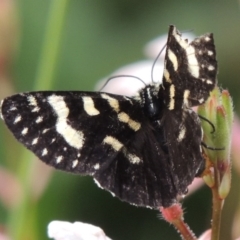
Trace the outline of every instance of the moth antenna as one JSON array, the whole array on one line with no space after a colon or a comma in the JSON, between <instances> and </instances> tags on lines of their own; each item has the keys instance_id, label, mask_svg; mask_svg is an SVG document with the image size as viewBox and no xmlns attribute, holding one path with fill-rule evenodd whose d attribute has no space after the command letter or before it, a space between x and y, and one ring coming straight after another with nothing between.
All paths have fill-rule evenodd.
<instances>
[{"instance_id":1,"label":"moth antenna","mask_svg":"<svg viewBox=\"0 0 240 240\"><path fill-rule=\"evenodd\" d=\"M148 85L140 78L136 76L130 75L116 75L118 76L113 76L107 79L107 80L104 84L100 89L99 91L103 91L102 90L109 82L110 81L113 79L123 77L135 78L136 79L143 83L146 87Z\"/></svg>"},{"instance_id":2,"label":"moth antenna","mask_svg":"<svg viewBox=\"0 0 240 240\"><path fill-rule=\"evenodd\" d=\"M200 119L201 119L207 122L211 125L212 129L213 130L209 133L213 134L215 131L215 127L213 123L211 121L204 117L200 115L198 115Z\"/></svg>"},{"instance_id":3,"label":"moth antenna","mask_svg":"<svg viewBox=\"0 0 240 240\"><path fill-rule=\"evenodd\" d=\"M156 64L159 59L159 58L161 55L163 51L166 47L167 43L166 43L160 51L154 61L151 69L151 77L152 83L154 83L153 74L154 68Z\"/></svg>"}]
</instances>

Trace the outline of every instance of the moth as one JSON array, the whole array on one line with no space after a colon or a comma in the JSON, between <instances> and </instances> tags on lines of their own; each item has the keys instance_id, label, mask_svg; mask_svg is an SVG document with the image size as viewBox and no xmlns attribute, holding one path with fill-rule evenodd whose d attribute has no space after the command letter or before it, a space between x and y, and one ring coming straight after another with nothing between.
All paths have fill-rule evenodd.
<instances>
[{"instance_id":1,"label":"moth","mask_svg":"<svg viewBox=\"0 0 240 240\"><path fill-rule=\"evenodd\" d=\"M181 37L181 33L172 24L169 28L162 83L153 83L145 86L134 96L130 97L102 92L62 91L45 91L21 93L5 98L1 103L1 117L15 137L19 141L45 163L61 170L73 173L92 176L97 184L122 200L138 206L157 208L161 206L168 207L178 201L179 196L186 194L187 188L196 176L200 175L204 169L205 163L202 152L202 141L203 135L199 117L190 107L202 105L208 98L216 83L217 65L213 34L206 34L196 38L190 43Z\"/></svg>"}]
</instances>

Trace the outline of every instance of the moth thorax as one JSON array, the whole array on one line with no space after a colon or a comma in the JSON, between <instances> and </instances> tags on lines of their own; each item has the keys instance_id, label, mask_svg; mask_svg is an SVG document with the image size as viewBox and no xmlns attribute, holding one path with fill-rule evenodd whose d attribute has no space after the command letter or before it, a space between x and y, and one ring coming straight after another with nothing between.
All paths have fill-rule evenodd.
<instances>
[{"instance_id":1,"label":"moth thorax","mask_svg":"<svg viewBox=\"0 0 240 240\"><path fill-rule=\"evenodd\" d=\"M155 90L154 86L151 86L144 88L140 93L142 100L142 104L144 111L149 118L152 119L158 118L158 117L160 113L160 108L158 99L158 95Z\"/></svg>"}]
</instances>

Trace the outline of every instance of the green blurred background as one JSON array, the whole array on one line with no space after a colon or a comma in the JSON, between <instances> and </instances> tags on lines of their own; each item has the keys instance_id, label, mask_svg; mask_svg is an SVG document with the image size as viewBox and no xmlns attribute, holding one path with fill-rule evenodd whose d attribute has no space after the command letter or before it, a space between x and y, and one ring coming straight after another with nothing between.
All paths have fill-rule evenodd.
<instances>
[{"instance_id":1,"label":"green blurred background","mask_svg":"<svg viewBox=\"0 0 240 240\"><path fill-rule=\"evenodd\" d=\"M219 69L218 80L221 86L228 89L233 97L236 112L240 115L240 101L239 97L240 85L240 2L233 0L164 1L151 0L147 1L127 0L68 0L58 56L51 86L51 90L93 90L94 86L98 80L122 66L144 58L143 48L146 43L159 35L167 33L169 24L175 24L179 30L193 29L196 36L208 32L214 33ZM26 231L35 231L32 235L36 239L47 239L46 232L46 226L52 220L81 221L94 224L104 229L105 233L114 240L142 240L181 239L172 227L161 219L158 212L153 210L134 207L115 198L95 185L90 177L82 177L60 172L54 171L41 197L36 200L34 198L30 200L29 211L35 212L29 215L35 220L31 220L26 214L23 225ZM35 1L31 0L21 0L16 2L19 39L14 60L10 68L11 80L14 87L14 92L30 91L34 89L39 60L50 9L52 1L48 0ZM197 236L210 227L211 209L211 193L208 187L204 187L184 201L185 219ZM16 173L19 166L19 158L24 150L10 135L2 122L0 128L0 164L11 171ZM231 239L231 227L236 206L239 199L239 185L240 177L233 171L233 186L229 197L227 198L223 214L221 239ZM5 226L9 223L9 210L0 201L0 223ZM36 161L35 156L31 155L31 161ZM29 221L34 221L34 230L32 226ZM41 177L37 181L43 181ZM11 210L10 214L15 214Z\"/></svg>"}]
</instances>

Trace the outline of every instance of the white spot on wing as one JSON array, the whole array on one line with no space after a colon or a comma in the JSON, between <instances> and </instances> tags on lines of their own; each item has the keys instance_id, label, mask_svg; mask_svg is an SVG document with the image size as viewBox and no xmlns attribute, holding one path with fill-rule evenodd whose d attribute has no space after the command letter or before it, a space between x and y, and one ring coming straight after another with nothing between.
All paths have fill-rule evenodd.
<instances>
[{"instance_id":1,"label":"white spot on wing","mask_svg":"<svg viewBox=\"0 0 240 240\"><path fill-rule=\"evenodd\" d=\"M178 61L176 55L175 56L174 52L169 49L168 50L168 57L171 62L172 62L174 70L177 71L178 69Z\"/></svg>"},{"instance_id":2,"label":"white spot on wing","mask_svg":"<svg viewBox=\"0 0 240 240\"><path fill-rule=\"evenodd\" d=\"M30 111L33 112L37 112L41 109L39 107L35 107Z\"/></svg>"},{"instance_id":3,"label":"white spot on wing","mask_svg":"<svg viewBox=\"0 0 240 240\"><path fill-rule=\"evenodd\" d=\"M212 85L214 83L210 80L206 80L206 83Z\"/></svg>"},{"instance_id":4,"label":"white spot on wing","mask_svg":"<svg viewBox=\"0 0 240 240\"><path fill-rule=\"evenodd\" d=\"M48 151L45 147L42 152L42 156L44 156L48 154Z\"/></svg>"},{"instance_id":5,"label":"white spot on wing","mask_svg":"<svg viewBox=\"0 0 240 240\"><path fill-rule=\"evenodd\" d=\"M198 78L199 76L199 66L198 61L195 55L195 48L193 46L189 45L186 49L187 58L188 62L189 71L194 77Z\"/></svg>"},{"instance_id":6,"label":"white spot on wing","mask_svg":"<svg viewBox=\"0 0 240 240\"><path fill-rule=\"evenodd\" d=\"M33 95L29 95L27 98L29 102L29 105L36 106L38 106L36 99Z\"/></svg>"},{"instance_id":7,"label":"white spot on wing","mask_svg":"<svg viewBox=\"0 0 240 240\"><path fill-rule=\"evenodd\" d=\"M207 36L204 38L206 42L210 41L212 39L208 36Z\"/></svg>"},{"instance_id":8,"label":"white spot on wing","mask_svg":"<svg viewBox=\"0 0 240 240\"><path fill-rule=\"evenodd\" d=\"M44 129L42 132L42 134L44 134L50 130L48 129Z\"/></svg>"},{"instance_id":9,"label":"white spot on wing","mask_svg":"<svg viewBox=\"0 0 240 240\"><path fill-rule=\"evenodd\" d=\"M124 145L115 138L111 136L108 136L104 138L103 143L110 145L115 151L121 151L119 150L123 149L122 151L123 153L129 161L130 162L133 164L139 164L141 161L141 159L137 156L134 154L129 153L125 147L124 149Z\"/></svg>"},{"instance_id":10,"label":"white spot on wing","mask_svg":"<svg viewBox=\"0 0 240 240\"><path fill-rule=\"evenodd\" d=\"M30 105L35 107L30 111L33 112L38 112L40 109L38 106L36 98L32 95L30 95L27 97L29 104Z\"/></svg>"},{"instance_id":11,"label":"white spot on wing","mask_svg":"<svg viewBox=\"0 0 240 240\"><path fill-rule=\"evenodd\" d=\"M98 162L97 164L94 165L94 169L97 170L101 167L100 166Z\"/></svg>"},{"instance_id":12,"label":"white spot on wing","mask_svg":"<svg viewBox=\"0 0 240 240\"><path fill-rule=\"evenodd\" d=\"M56 160L57 165L58 164L63 160L63 156L58 156Z\"/></svg>"},{"instance_id":13,"label":"white spot on wing","mask_svg":"<svg viewBox=\"0 0 240 240\"><path fill-rule=\"evenodd\" d=\"M8 110L13 111L17 110L18 109L14 106L13 106ZM2 102L3 102L3 101L2 100Z\"/></svg>"},{"instance_id":14,"label":"white spot on wing","mask_svg":"<svg viewBox=\"0 0 240 240\"><path fill-rule=\"evenodd\" d=\"M118 112L120 111L119 104L118 100L114 98L113 98L108 95L104 93L100 95L102 96L101 97L107 100L109 104L113 109L114 111Z\"/></svg>"},{"instance_id":15,"label":"white spot on wing","mask_svg":"<svg viewBox=\"0 0 240 240\"><path fill-rule=\"evenodd\" d=\"M32 146L33 145L37 144L38 140L38 138L34 138L32 142Z\"/></svg>"},{"instance_id":16,"label":"white spot on wing","mask_svg":"<svg viewBox=\"0 0 240 240\"><path fill-rule=\"evenodd\" d=\"M85 140L83 132L79 131L78 131L73 128L67 123L67 119L69 112L69 108L67 107L63 97L54 95L49 97L48 96L48 101L54 110L57 116L56 130L65 140L69 145L77 149L81 149L83 145Z\"/></svg>"},{"instance_id":17,"label":"white spot on wing","mask_svg":"<svg viewBox=\"0 0 240 240\"><path fill-rule=\"evenodd\" d=\"M78 160L74 160L72 163L72 168L75 168L77 166L78 162Z\"/></svg>"},{"instance_id":18,"label":"white spot on wing","mask_svg":"<svg viewBox=\"0 0 240 240\"><path fill-rule=\"evenodd\" d=\"M208 49L207 54L210 56L214 55L213 54L213 52L209 50Z\"/></svg>"},{"instance_id":19,"label":"white spot on wing","mask_svg":"<svg viewBox=\"0 0 240 240\"><path fill-rule=\"evenodd\" d=\"M209 64L208 69L209 71L213 71L215 68L214 66L210 65Z\"/></svg>"},{"instance_id":20,"label":"white spot on wing","mask_svg":"<svg viewBox=\"0 0 240 240\"><path fill-rule=\"evenodd\" d=\"M21 133L22 135L26 135L28 132L28 128L27 127L23 129Z\"/></svg>"},{"instance_id":21,"label":"white spot on wing","mask_svg":"<svg viewBox=\"0 0 240 240\"><path fill-rule=\"evenodd\" d=\"M95 108L93 99L90 97L85 96L83 97L82 98L83 102L83 106L85 111L88 115L93 116L100 114L100 112Z\"/></svg>"},{"instance_id":22,"label":"white spot on wing","mask_svg":"<svg viewBox=\"0 0 240 240\"><path fill-rule=\"evenodd\" d=\"M175 98L174 100L175 92L175 88L173 84L170 86L170 99L169 106L169 110L173 110L175 106Z\"/></svg>"},{"instance_id":23,"label":"white spot on wing","mask_svg":"<svg viewBox=\"0 0 240 240\"><path fill-rule=\"evenodd\" d=\"M39 123L43 121L43 117L41 116L39 116L36 120L36 121L34 122Z\"/></svg>"},{"instance_id":24,"label":"white spot on wing","mask_svg":"<svg viewBox=\"0 0 240 240\"><path fill-rule=\"evenodd\" d=\"M137 156L134 154L128 154L127 156L129 161L133 164L139 164L141 161L141 159Z\"/></svg>"},{"instance_id":25,"label":"white spot on wing","mask_svg":"<svg viewBox=\"0 0 240 240\"><path fill-rule=\"evenodd\" d=\"M184 92L183 101L186 106L188 106L188 100L190 93L190 91L189 90L185 90Z\"/></svg>"},{"instance_id":26,"label":"white spot on wing","mask_svg":"<svg viewBox=\"0 0 240 240\"><path fill-rule=\"evenodd\" d=\"M103 143L110 145L114 150L119 151L123 146L124 145L115 138L111 136L106 136L103 141Z\"/></svg>"},{"instance_id":27,"label":"white spot on wing","mask_svg":"<svg viewBox=\"0 0 240 240\"><path fill-rule=\"evenodd\" d=\"M164 74L163 72L164 76L164 77L167 82L172 83L172 80L170 79L170 75L167 69L165 67L164 69Z\"/></svg>"},{"instance_id":28,"label":"white spot on wing","mask_svg":"<svg viewBox=\"0 0 240 240\"><path fill-rule=\"evenodd\" d=\"M127 123L130 128L135 131L138 131L140 129L141 125L140 123L135 121L131 119L129 115L124 112L120 112L118 115L118 119L122 122Z\"/></svg>"},{"instance_id":29,"label":"white spot on wing","mask_svg":"<svg viewBox=\"0 0 240 240\"><path fill-rule=\"evenodd\" d=\"M15 119L13 123L15 124L21 121L22 119L23 118L19 115L17 115L17 117Z\"/></svg>"},{"instance_id":30,"label":"white spot on wing","mask_svg":"<svg viewBox=\"0 0 240 240\"><path fill-rule=\"evenodd\" d=\"M184 127L182 127L180 131L178 136L177 141L180 142L184 139L186 132L186 128Z\"/></svg>"}]
</instances>

